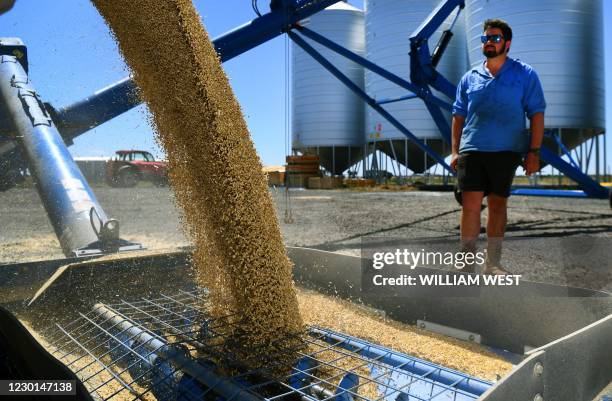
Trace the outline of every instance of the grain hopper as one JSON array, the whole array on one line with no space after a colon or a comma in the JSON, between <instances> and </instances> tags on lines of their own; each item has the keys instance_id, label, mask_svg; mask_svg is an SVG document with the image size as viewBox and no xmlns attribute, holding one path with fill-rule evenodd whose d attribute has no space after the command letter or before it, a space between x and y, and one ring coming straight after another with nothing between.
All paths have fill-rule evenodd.
<instances>
[{"instance_id":1,"label":"grain hopper","mask_svg":"<svg viewBox=\"0 0 612 401\"><path fill-rule=\"evenodd\" d=\"M491 287L478 297L449 298L437 291L425 292L414 298L388 298L362 293L360 287L361 258L304 248L287 248L295 266L294 277L298 285L366 304L393 319L429 328L470 341L478 341L486 348L499 353L515 365L508 375L495 382L472 376L329 328L311 326L299 336L304 346L295 365L286 367L284 374L276 374L279 362L269 361L268 368L251 371L240 370L244 361L219 352L218 341L228 320L211 318L207 311L207 290L194 284L188 251L111 260L56 260L2 266L0 294L3 303L42 336L38 338L54 356L76 372L95 399L120 399L199 400L209 396L231 399L299 399L312 401L333 399L400 400L591 400L612 378L612 299L608 293L546 284L526 283L517 294ZM36 298L29 307L24 306L36 294Z\"/></svg>"}]
</instances>

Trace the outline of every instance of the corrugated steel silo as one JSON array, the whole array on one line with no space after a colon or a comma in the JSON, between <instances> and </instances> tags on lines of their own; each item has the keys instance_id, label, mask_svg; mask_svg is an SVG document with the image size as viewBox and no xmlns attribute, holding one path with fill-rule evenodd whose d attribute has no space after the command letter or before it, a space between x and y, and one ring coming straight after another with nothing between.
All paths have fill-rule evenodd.
<instances>
[{"instance_id":1,"label":"corrugated steel silo","mask_svg":"<svg viewBox=\"0 0 612 401\"><path fill-rule=\"evenodd\" d=\"M545 122L546 128L561 128L564 143L572 149L586 139L603 131L605 126L604 74L603 49L603 6L601 0L512 0L466 0L467 33L470 65L475 65L483 60L480 41L484 19L499 18L506 20L513 29L513 38L509 55L534 67L542 83L547 104Z\"/></svg>"},{"instance_id":2,"label":"corrugated steel silo","mask_svg":"<svg viewBox=\"0 0 612 401\"><path fill-rule=\"evenodd\" d=\"M339 174L362 158L364 122L364 102L349 89L298 46L293 43L292 48L292 148L307 154L319 154L321 163L328 171ZM301 22L305 26L333 41L362 56L365 54L364 12L344 2L339 2ZM364 75L362 67L306 38L303 38L359 86L363 89Z\"/></svg>"},{"instance_id":3,"label":"corrugated steel silo","mask_svg":"<svg viewBox=\"0 0 612 401\"><path fill-rule=\"evenodd\" d=\"M439 0L367 0L365 17L366 25L366 53L369 60L405 79L409 79L410 69L409 53L410 49L409 37L413 32L439 4ZM366 113L366 141L376 143L376 147L416 172L421 172L433 164L413 142L406 142L406 137L368 106ZM451 146L444 146L438 129L421 99L412 99L383 105L383 107L401 122L416 136L427 141L428 145L441 154L447 154ZM452 83L456 84L467 69L467 53L464 20L461 15L453 30L454 35L436 69ZM403 89L372 72L366 70L365 75L366 92L377 100L397 98L409 94L407 90ZM428 41L430 52L434 49L442 32L450 26L456 10ZM442 94L436 93L442 98L451 101ZM450 125L450 113L445 113Z\"/></svg>"}]
</instances>

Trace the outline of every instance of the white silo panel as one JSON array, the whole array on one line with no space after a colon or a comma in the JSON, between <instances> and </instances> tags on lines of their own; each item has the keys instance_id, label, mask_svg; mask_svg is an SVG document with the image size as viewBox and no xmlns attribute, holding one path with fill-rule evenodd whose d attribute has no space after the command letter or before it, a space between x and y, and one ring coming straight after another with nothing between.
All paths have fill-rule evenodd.
<instances>
[{"instance_id":1,"label":"white silo panel","mask_svg":"<svg viewBox=\"0 0 612 401\"><path fill-rule=\"evenodd\" d=\"M369 60L403 78L409 80L410 68L410 46L409 37L439 4L439 0L366 0L366 53ZM382 105L382 106L401 122L418 138L441 138L439 130L420 98ZM465 40L464 19L460 17L453 30L454 35L436 69L452 83L456 84L467 68L467 52ZM366 141L404 140L406 137L398 130L393 127L375 111L368 107L366 114ZM366 70L365 75L366 92L378 100L401 97L410 93L374 73ZM428 41L430 52L434 49L442 32L450 26L456 10ZM444 99L452 102L439 92L433 92ZM445 114L450 123L450 113Z\"/></svg>"}]
</instances>

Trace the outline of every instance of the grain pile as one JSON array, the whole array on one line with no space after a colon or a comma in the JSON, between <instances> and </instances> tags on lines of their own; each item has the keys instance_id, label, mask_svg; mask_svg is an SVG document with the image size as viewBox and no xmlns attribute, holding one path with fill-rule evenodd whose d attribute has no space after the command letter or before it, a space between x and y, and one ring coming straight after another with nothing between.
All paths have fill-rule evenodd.
<instances>
[{"instance_id":1,"label":"grain pile","mask_svg":"<svg viewBox=\"0 0 612 401\"><path fill-rule=\"evenodd\" d=\"M91 0L110 27L141 91L141 96L150 109L159 140L168 157L169 175L182 215L183 222L196 246L194 263L198 270L200 284L211 289L219 313L229 310L239 312L240 318L234 336L241 343L260 349L272 348L272 344L282 342L287 335L301 330L302 326L291 276L291 265L286 255L272 202L269 195L261 164L249 135L240 107L232 92L217 55L190 0Z\"/></svg>"},{"instance_id":2,"label":"grain pile","mask_svg":"<svg viewBox=\"0 0 612 401\"><path fill-rule=\"evenodd\" d=\"M298 294L299 307L305 324L320 326L341 332L373 342L398 351L467 373L474 376L490 380L505 376L511 370L512 365L478 344L466 342L420 330L416 327L378 316L350 302L327 296L309 290L299 289Z\"/></svg>"}]
</instances>

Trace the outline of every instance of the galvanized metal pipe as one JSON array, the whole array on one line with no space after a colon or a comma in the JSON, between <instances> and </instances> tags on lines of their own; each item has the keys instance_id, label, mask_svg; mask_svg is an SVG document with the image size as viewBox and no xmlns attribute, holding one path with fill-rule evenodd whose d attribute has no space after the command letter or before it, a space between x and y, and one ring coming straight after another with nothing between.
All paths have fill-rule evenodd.
<instances>
[{"instance_id":1,"label":"galvanized metal pipe","mask_svg":"<svg viewBox=\"0 0 612 401\"><path fill-rule=\"evenodd\" d=\"M189 358L182 353L166 343L144 330L137 324L126 318L102 303L95 304L93 310L102 318L111 323L124 332L134 341L140 343L152 352L156 353L160 357L179 366L181 370L185 372L226 399L234 399L245 401L261 401L260 399L229 379L220 377L211 370Z\"/></svg>"},{"instance_id":2,"label":"galvanized metal pipe","mask_svg":"<svg viewBox=\"0 0 612 401\"><path fill-rule=\"evenodd\" d=\"M16 138L20 144L27 159L29 168L36 181L36 187L61 245L63 251L66 256L78 256L78 250L99 240L90 222L90 214L92 207L103 222L109 220L67 149L61 136L31 83L27 74L22 66L14 56L0 56L0 105L14 130Z\"/></svg>"}]
</instances>

